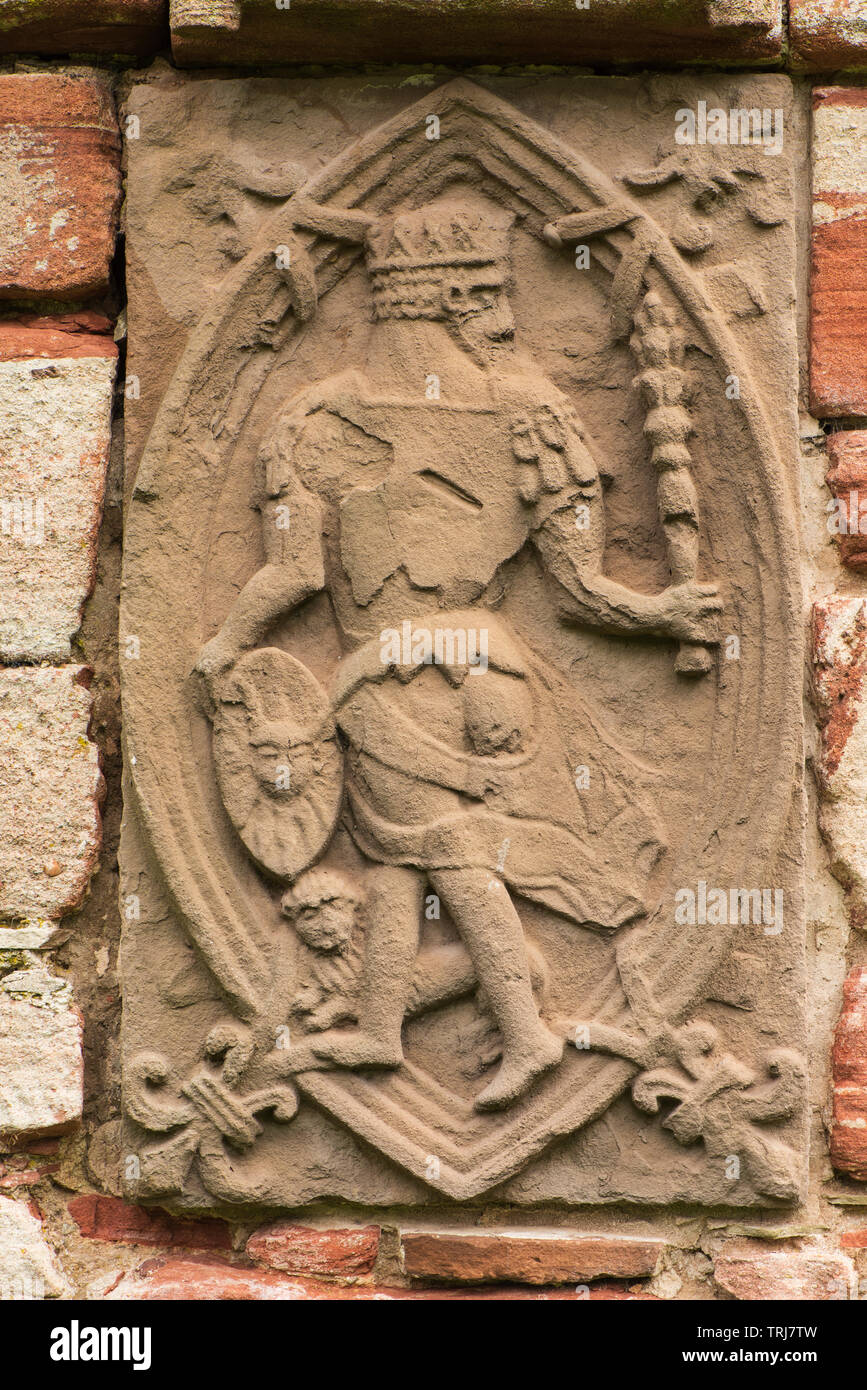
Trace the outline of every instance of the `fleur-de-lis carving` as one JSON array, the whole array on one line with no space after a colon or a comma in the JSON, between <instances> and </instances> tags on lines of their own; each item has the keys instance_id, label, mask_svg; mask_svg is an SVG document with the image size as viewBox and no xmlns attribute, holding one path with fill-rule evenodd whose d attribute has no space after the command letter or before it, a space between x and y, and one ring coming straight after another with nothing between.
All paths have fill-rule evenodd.
<instances>
[{"instance_id":1,"label":"fleur-de-lis carving","mask_svg":"<svg viewBox=\"0 0 867 1390\"><path fill-rule=\"evenodd\" d=\"M240 1151L250 1148L263 1130L258 1116L268 1112L277 1122L289 1122L298 1110L298 1095L292 1084L277 1084L242 1094L236 1089L254 1053L254 1042L240 1025L228 1024L213 1028L205 1041L202 1061L182 1083L173 1072L167 1059L158 1052L141 1052L131 1061L125 1103L128 1114L146 1130L166 1135L164 1139L145 1145L138 1155L140 1171L134 1186L138 1196L165 1196L182 1190L195 1157L223 1157L225 1142Z\"/></svg>"}]
</instances>

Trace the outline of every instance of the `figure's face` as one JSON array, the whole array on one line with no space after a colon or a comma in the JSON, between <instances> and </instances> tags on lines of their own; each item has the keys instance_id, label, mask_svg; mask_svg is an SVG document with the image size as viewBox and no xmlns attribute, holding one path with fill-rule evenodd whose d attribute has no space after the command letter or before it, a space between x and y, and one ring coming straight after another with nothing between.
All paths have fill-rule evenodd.
<instances>
[{"instance_id":1,"label":"figure's face","mask_svg":"<svg viewBox=\"0 0 867 1390\"><path fill-rule=\"evenodd\" d=\"M302 907L295 919L295 926L302 940L312 949L324 952L344 952L350 941L355 921L355 904L343 899L335 899L312 906Z\"/></svg>"},{"instance_id":2,"label":"figure's face","mask_svg":"<svg viewBox=\"0 0 867 1390\"><path fill-rule=\"evenodd\" d=\"M495 267L450 268L443 278L441 301L446 323L454 337L474 356L490 360L491 356L512 349L515 327L513 315L505 290L504 275Z\"/></svg>"},{"instance_id":3,"label":"figure's face","mask_svg":"<svg viewBox=\"0 0 867 1390\"><path fill-rule=\"evenodd\" d=\"M311 744L302 741L300 728L287 721L277 721L258 725L251 734L252 765L261 786L272 797L285 801L295 797L308 785L315 772Z\"/></svg>"}]
</instances>

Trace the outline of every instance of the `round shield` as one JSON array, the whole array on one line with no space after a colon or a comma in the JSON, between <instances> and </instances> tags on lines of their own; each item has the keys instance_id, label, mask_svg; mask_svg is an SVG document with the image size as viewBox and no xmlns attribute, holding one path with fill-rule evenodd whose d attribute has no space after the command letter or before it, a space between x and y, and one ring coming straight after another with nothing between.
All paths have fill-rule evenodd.
<instances>
[{"instance_id":1,"label":"round shield","mask_svg":"<svg viewBox=\"0 0 867 1390\"><path fill-rule=\"evenodd\" d=\"M218 785L227 813L245 846L258 865L283 882L291 882L320 856L333 833L342 800L342 757L326 691L302 662L280 649L268 648L242 655L215 691L217 707L214 722L214 756Z\"/></svg>"}]
</instances>

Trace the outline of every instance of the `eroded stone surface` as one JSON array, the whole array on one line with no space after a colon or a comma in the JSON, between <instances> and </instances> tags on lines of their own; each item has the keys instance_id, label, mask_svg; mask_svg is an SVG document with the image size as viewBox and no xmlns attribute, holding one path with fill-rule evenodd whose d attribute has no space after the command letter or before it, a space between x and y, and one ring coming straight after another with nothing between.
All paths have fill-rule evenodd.
<instances>
[{"instance_id":1,"label":"eroded stone surface","mask_svg":"<svg viewBox=\"0 0 867 1390\"><path fill-rule=\"evenodd\" d=\"M677 144L677 111L709 99L709 80L677 75L661 86L634 79L455 80L417 94L395 78L146 83L132 92L143 135L130 144L130 368L142 391L127 416L129 506L121 638L137 655L123 664L128 781L123 851L126 1150L141 1160L127 1195L178 1204L292 1207L326 1196L373 1204L469 1201L791 1203L803 1186L801 657L795 459L791 150ZM786 79L712 79L719 108L791 110Z\"/></svg>"},{"instance_id":2,"label":"eroded stone surface","mask_svg":"<svg viewBox=\"0 0 867 1390\"><path fill-rule=\"evenodd\" d=\"M303 0L278 5L272 0L171 0L172 49L176 61L187 64L280 63L290 61L464 61L497 62L505 60L596 63L672 61L751 62L771 59L781 51L782 9L780 0L682 0L662 6L655 0L595 0L580 8L571 0L471 0L450 7L448 15L408 0Z\"/></svg>"},{"instance_id":3,"label":"eroded stone surface","mask_svg":"<svg viewBox=\"0 0 867 1390\"><path fill-rule=\"evenodd\" d=\"M5 0L0 28L0 53L47 54L94 53L135 55L152 54L168 42L168 0Z\"/></svg>"},{"instance_id":4,"label":"eroded stone surface","mask_svg":"<svg viewBox=\"0 0 867 1390\"><path fill-rule=\"evenodd\" d=\"M789 0L789 32L794 66L816 71L832 72L837 70L862 68L867 62L867 19L862 0Z\"/></svg>"},{"instance_id":5,"label":"eroded stone surface","mask_svg":"<svg viewBox=\"0 0 867 1390\"><path fill-rule=\"evenodd\" d=\"M81 1119L83 1074L81 1017L74 1004L70 986L38 963L0 974L0 1138L4 1139L68 1133ZM0 969L5 961L0 954Z\"/></svg>"},{"instance_id":6,"label":"eroded stone surface","mask_svg":"<svg viewBox=\"0 0 867 1390\"><path fill-rule=\"evenodd\" d=\"M57 923L45 920L24 925L6 926L0 928L0 951L37 951L55 944L60 930Z\"/></svg>"},{"instance_id":7,"label":"eroded stone surface","mask_svg":"<svg viewBox=\"0 0 867 1390\"><path fill-rule=\"evenodd\" d=\"M117 350L110 337L77 331L65 320L54 326L40 320L0 324L0 586L4 595L0 623L0 660L9 663L46 660L63 661L71 657L71 640L80 625L81 608L93 585L110 441L113 387Z\"/></svg>"},{"instance_id":8,"label":"eroded stone surface","mask_svg":"<svg viewBox=\"0 0 867 1390\"><path fill-rule=\"evenodd\" d=\"M818 1244L801 1249L770 1250L758 1242L731 1242L724 1246L714 1263L714 1277L718 1286L742 1301L842 1301L855 1296L856 1274L851 1258Z\"/></svg>"},{"instance_id":9,"label":"eroded stone surface","mask_svg":"<svg viewBox=\"0 0 867 1390\"><path fill-rule=\"evenodd\" d=\"M0 75L0 176L5 191L0 216L0 298L43 296L62 300L94 294L105 288L114 247L115 220L120 197L119 138L110 83L102 74L19 73Z\"/></svg>"},{"instance_id":10,"label":"eroded stone surface","mask_svg":"<svg viewBox=\"0 0 867 1390\"><path fill-rule=\"evenodd\" d=\"M58 918L81 903L98 856L101 830L99 808L103 787L98 751L87 735L92 700L86 687L88 667L69 666L61 668L24 668L0 670L0 916L8 920Z\"/></svg>"},{"instance_id":11,"label":"eroded stone surface","mask_svg":"<svg viewBox=\"0 0 867 1390\"><path fill-rule=\"evenodd\" d=\"M70 1297L71 1290L44 1238L40 1221L27 1208L23 1202L0 1196L0 1296L4 1301Z\"/></svg>"}]
</instances>

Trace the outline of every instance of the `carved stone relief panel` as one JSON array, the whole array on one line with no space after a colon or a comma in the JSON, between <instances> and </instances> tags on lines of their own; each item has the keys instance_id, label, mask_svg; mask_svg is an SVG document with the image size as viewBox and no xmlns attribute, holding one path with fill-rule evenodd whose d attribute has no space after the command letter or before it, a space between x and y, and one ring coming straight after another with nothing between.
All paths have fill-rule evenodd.
<instances>
[{"instance_id":1,"label":"carved stone relief panel","mask_svg":"<svg viewBox=\"0 0 867 1390\"><path fill-rule=\"evenodd\" d=\"M151 77L133 89L129 179L128 503L122 636L127 782L123 859L124 1096L129 1195L185 1206L294 1206L325 1196L371 1204L467 1202L781 1204L796 1198L804 1172L801 627L798 569L791 91L783 77L404 81L394 78L191 80Z\"/></svg>"}]
</instances>

